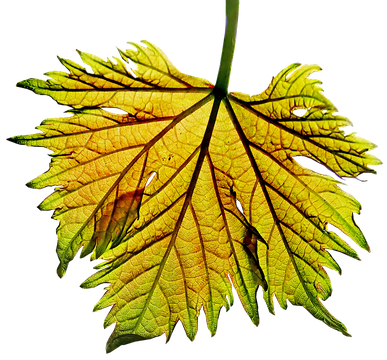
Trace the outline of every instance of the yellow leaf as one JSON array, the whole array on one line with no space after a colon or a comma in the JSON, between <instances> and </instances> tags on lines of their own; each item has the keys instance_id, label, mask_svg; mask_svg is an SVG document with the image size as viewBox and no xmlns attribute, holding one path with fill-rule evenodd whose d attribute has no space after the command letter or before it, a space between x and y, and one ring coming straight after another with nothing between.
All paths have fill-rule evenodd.
<instances>
[{"instance_id":1,"label":"yellow leaf","mask_svg":"<svg viewBox=\"0 0 387 360\"><path fill-rule=\"evenodd\" d=\"M45 120L39 128L40 134L13 137L12 141L21 144L46 147L54 152L50 170L29 183L31 187L59 186L39 207L44 210L55 210L54 218L60 221L58 236L59 275L63 276L69 263L82 247L82 255L106 260L96 267L100 270L81 285L86 289L104 283L110 284L95 310L112 306L104 325L117 324L108 344L108 352L123 344L166 334L168 340L177 321L181 321L189 339L196 337L198 312L204 308L210 333L215 335L220 308L232 305L232 282L247 313L256 325L259 321L256 294L258 286L263 286L268 307L274 313L273 295L284 309L288 302L303 306L314 316L348 336L345 326L330 314L320 302L331 295L331 284L323 267L341 270L327 250L337 250L357 259L357 254L336 234L326 229L329 223L345 233L364 249L369 249L365 239L353 220L353 213L359 213L360 205L354 198L340 189L338 181L302 167L295 161L294 156L306 156L324 165L341 177L354 177L365 172L375 172L368 166L379 164L379 160L366 153L375 145L353 135L345 135L341 128L350 124L322 94L318 81L309 79L309 75L319 70L318 66L293 64L278 74L264 93L251 97L240 93L224 94L207 81L180 73L156 46L144 41L145 46L133 44L134 49L119 52L124 61L131 61L138 66L132 74L120 59L104 61L93 55L80 52L83 62L92 68L92 74L70 60L59 59L69 72L51 72L49 81L30 79L17 84L38 94L49 95L59 103L72 107L69 117ZM118 108L126 113L119 115L105 109ZM295 114L299 108L307 111L302 117Z\"/></svg>"}]
</instances>

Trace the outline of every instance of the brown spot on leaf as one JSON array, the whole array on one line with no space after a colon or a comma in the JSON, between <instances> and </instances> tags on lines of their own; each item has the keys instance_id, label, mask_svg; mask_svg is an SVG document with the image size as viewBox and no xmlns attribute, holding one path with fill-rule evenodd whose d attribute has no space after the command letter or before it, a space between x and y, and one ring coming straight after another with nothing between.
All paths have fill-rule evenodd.
<instances>
[{"instance_id":1,"label":"brown spot on leaf","mask_svg":"<svg viewBox=\"0 0 387 360\"><path fill-rule=\"evenodd\" d=\"M144 188L140 188L133 191L126 192L117 197L115 201L109 203L101 209L100 218L97 219L96 228L93 239L95 240L97 249L96 250L96 256L98 257L105 251L109 244L113 247L119 244L125 236L129 228L137 217Z\"/></svg>"}]
</instances>

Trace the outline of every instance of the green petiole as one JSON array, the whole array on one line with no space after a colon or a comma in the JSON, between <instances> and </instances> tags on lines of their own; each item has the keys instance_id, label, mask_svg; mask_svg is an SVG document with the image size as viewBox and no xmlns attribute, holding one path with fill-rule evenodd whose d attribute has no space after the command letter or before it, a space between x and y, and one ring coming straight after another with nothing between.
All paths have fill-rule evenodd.
<instances>
[{"instance_id":1,"label":"green petiole","mask_svg":"<svg viewBox=\"0 0 387 360\"><path fill-rule=\"evenodd\" d=\"M238 23L241 0L224 0L223 7L224 5L224 35L222 47L222 51L220 57L219 70L216 78L215 87L221 91L225 96L227 93L230 85L231 75L236 49L238 30Z\"/></svg>"}]
</instances>

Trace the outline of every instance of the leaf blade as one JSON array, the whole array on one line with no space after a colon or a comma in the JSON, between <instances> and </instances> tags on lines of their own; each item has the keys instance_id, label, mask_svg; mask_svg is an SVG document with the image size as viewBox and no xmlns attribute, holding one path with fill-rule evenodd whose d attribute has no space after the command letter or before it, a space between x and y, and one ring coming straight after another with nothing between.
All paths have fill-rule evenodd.
<instances>
[{"instance_id":1,"label":"leaf blade","mask_svg":"<svg viewBox=\"0 0 387 360\"><path fill-rule=\"evenodd\" d=\"M59 59L69 72L50 72L48 81L30 79L17 84L39 94L49 95L59 103L70 106L71 117L43 120L38 134L13 137L11 141L25 145L46 147L54 152L49 170L29 183L30 187L60 186L39 207L43 210L55 210L53 217L60 221L58 236L59 275L63 276L69 263L82 247L82 257L92 253L91 258L106 261L96 267L98 271L82 284L83 289L106 283L110 284L94 310L112 306L104 326L116 324L107 346L108 353L121 345L165 334L168 341L177 322L182 323L188 337L193 340L196 334L199 311L203 307L211 335L215 335L220 309L233 304L232 284L254 325L259 323L256 289L262 285L268 309L274 313L273 296L284 309L288 302L304 307L314 316L345 335L349 335L344 325L327 311L321 302L331 295L332 288L324 266L342 272L328 250L335 250L358 259L357 253L326 225L331 224L345 233L364 249L369 249L366 240L353 220L353 213L360 213L360 203L340 189L338 181L311 171L299 165L293 157L307 156L324 165L341 177L355 177L364 172L375 172L368 166L379 164L379 160L366 153L375 145L352 134L346 136L340 128L351 124L321 92L320 82L308 78L319 66L292 64L274 77L266 92L251 97L240 93L222 94L207 81L180 73L156 46L144 41L145 46L132 44L135 50L119 51L124 61L133 61L138 68L131 73L120 59L105 61L93 55L78 51L84 63L92 68L93 74L71 60ZM121 115L110 113L106 108L115 108L125 111ZM294 112L299 109L307 110L302 117ZM150 174L156 175L148 185Z\"/></svg>"}]
</instances>

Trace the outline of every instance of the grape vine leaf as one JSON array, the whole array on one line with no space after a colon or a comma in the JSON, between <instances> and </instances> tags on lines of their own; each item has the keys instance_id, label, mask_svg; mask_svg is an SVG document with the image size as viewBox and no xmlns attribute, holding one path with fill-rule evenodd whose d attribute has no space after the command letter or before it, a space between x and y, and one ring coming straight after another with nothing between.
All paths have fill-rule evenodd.
<instances>
[{"instance_id":1,"label":"grape vine leaf","mask_svg":"<svg viewBox=\"0 0 387 360\"><path fill-rule=\"evenodd\" d=\"M308 78L319 66L292 64L275 76L266 91L259 95L249 96L239 93L222 94L208 81L183 74L176 69L159 48L144 40L143 45L131 44L134 48L119 52L122 59L104 60L90 54L79 52L83 62L91 68L92 72L69 60L59 59L69 72L49 72L47 81L29 79L16 84L39 94L48 95L61 104L70 106L70 116L43 121L37 134L12 137L11 141L20 144L45 147L53 151L50 169L27 184L33 188L59 186L38 206L43 210L55 210L52 218L59 220L57 253L60 260L58 275L63 277L70 262L82 247L81 255L105 261L95 267L98 271L81 285L84 289L108 282L108 289L94 310L112 306L104 325L117 324L106 346L109 353L120 345L165 334L168 340L177 322L181 321L188 337L194 340L199 312L203 307L211 335L215 334L220 310L233 304L232 284L253 324L259 325L256 293L259 286L264 287L264 296L269 310L274 313L273 296L284 309L288 301L306 308L313 316L346 335L346 327L328 312L321 302L331 295L331 284L324 267L342 271L327 250L335 250L358 259L356 252L334 232L326 230L329 223L346 234L363 249L369 249L364 236L353 220L353 214L360 212L360 204L338 186L340 182L328 176L316 173L299 165L294 156L306 156L324 165L340 177L355 177L362 173L375 171L368 166L381 163L376 157L366 153L376 146L352 134L347 135L340 129L351 124L322 93L319 81ZM137 67L129 71L124 62L131 62ZM299 108L307 112L302 116L296 115ZM113 113L112 108L120 109L124 114Z\"/></svg>"}]
</instances>

